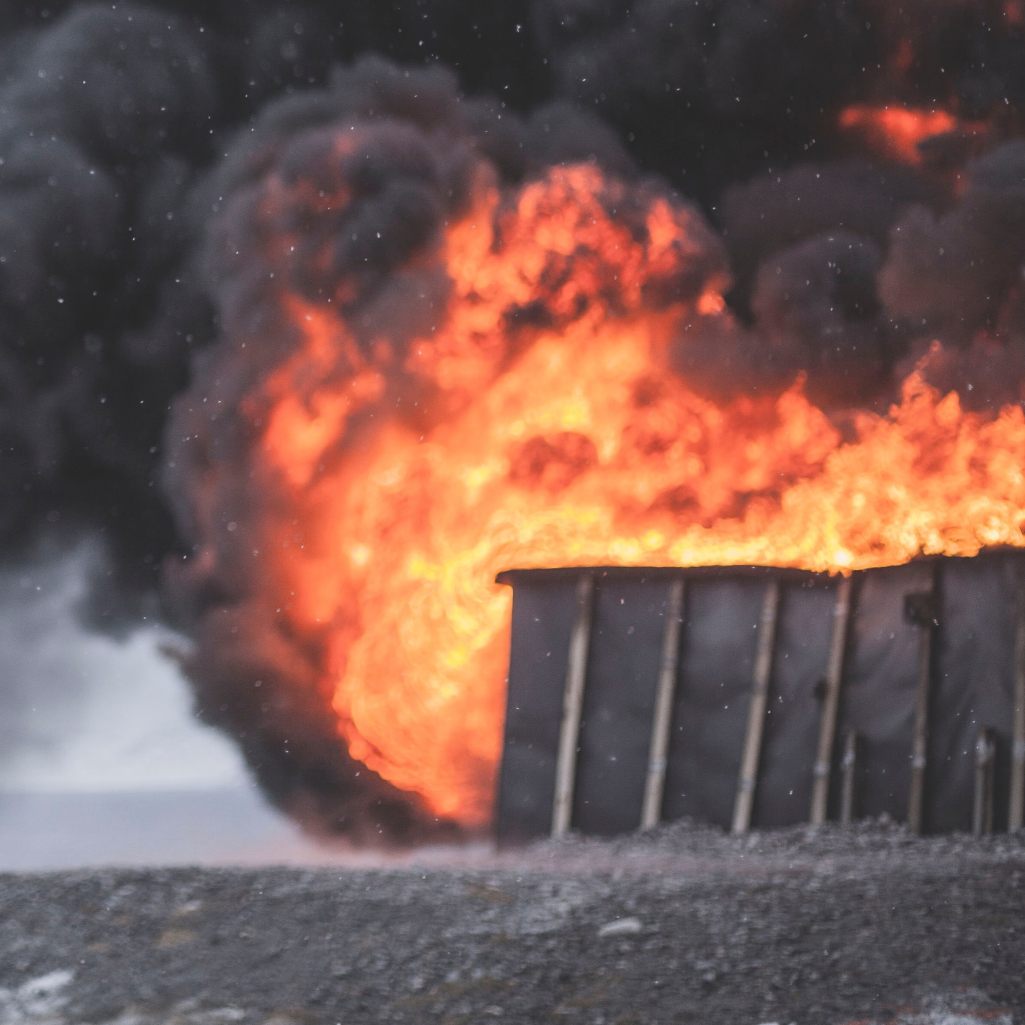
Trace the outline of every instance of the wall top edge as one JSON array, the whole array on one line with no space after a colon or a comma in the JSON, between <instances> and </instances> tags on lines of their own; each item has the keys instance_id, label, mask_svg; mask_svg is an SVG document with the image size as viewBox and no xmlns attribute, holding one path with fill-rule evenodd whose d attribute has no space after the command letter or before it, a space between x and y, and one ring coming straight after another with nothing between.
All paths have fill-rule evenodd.
<instances>
[{"instance_id":1,"label":"wall top edge","mask_svg":"<svg viewBox=\"0 0 1025 1025\"><path fill-rule=\"evenodd\" d=\"M599 580L639 579L656 581L679 578L693 579L733 577L776 579L813 585L817 583L829 584L839 579L839 575L787 567L740 565L682 567L656 567L599 565L595 566L556 567L522 569L512 568L498 573L495 579L497 583L507 585L532 582L552 584L576 579L586 573L592 574ZM959 562L997 558L1013 559L1017 562L1025 562L1025 549L1002 547L987 549L974 556L952 556L936 555L920 556L906 563L855 571L854 576L913 565Z\"/></svg>"}]
</instances>

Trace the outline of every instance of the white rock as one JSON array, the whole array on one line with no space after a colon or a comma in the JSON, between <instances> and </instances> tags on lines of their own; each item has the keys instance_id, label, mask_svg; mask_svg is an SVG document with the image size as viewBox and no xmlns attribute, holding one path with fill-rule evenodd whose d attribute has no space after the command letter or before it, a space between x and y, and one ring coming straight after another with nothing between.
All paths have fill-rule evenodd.
<instances>
[{"instance_id":1,"label":"white rock","mask_svg":"<svg viewBox=\"0 0 1025 1025\"><path fill-rule=\"evenodd\" d=\"M57 1025L60 1021L59 1012L69 1000L62 992L74 978L74 972L69 970L57 970L25 982L14 991L0 987L0 1025Z\"/></svg>"},{"instance_id":2,"label":"white rock","mask_svg":"<svg viewBox=\"0 0 1025 1025\"><path fill-rule=\"evenodd\" d=\"M604 925L599 930L598 937L629 935L640 933L642 929L642 923L637 917L628 917L615 920Z\"/></svg>"}]
</instances>

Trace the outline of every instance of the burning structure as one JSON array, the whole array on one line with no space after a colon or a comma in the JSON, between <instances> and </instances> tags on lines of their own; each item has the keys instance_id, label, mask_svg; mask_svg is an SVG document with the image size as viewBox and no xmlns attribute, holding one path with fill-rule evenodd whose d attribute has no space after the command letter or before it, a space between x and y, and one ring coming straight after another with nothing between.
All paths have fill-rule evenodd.
<instances>
[{"instance_id":1,"label":"burning structure","mask_svg":"<svg viewBox=\"0 0 1025 1025\"><path fill-rule=\"evenodd\" d=\"M350 7L217 7L202 17L171 5L42 11L7 54L0 203L9 227L3 264L5 509L11 551L40 529L105 531L112 567L96 606L123 622L140 591L161 588L165 610L196 642L186 662L202 716L235 736L275 801L318 828L404 837L490 826L501 752L513 601L498 572L608 566L656 569L757 566L827 575L780 608L809 605L791 632L821 638L838 580L865 573L855 590L889 608L888 574L922 556L965 556L1025 546L1025 318L1025 142L1019 138L1025 20L1019 4L972 0L898 8L868 0L648 0L638 3L543 0L486 14L473 3L439 0L403 14ZM990 596L977 634L948 641L968 676L942 671L962 725L1009 696L1015 588L980 583ZM878 671L856 716L916 718L891 703L904 687L904 665ZM808 761L808 725L766 737L765 758ZM930 797L935 828L963 826L963 806L945 818L939 806L966 786L960 762ZM770 788L754 795L753 821L793 821L792 807ZM903 811L893 789L865 791L866 810ZM877 764L891 776L917 772L903 749ZM965 751L966 725L928 741ZM944 579L971 579L976 563L950 562ZM726 741L711 731L707 786ZM721 794L705 813L723 820Z\"/></svg>"},{"instance_id":2,"label":"burning structure","mask_svg":"<svg viewBox=\"0 0 1025 1025\"><path fill-rule=\"evenodd\" d=\"M595 833L624 832L685 816L745 832L752 825L771 826L885 815L918 831L1021 829L1025 785L1025 608L1020 555L990 554L966 560L929 560L837 579L785 570L536 570L503 575L516 591L507 719L498 816L499 837L514 841L576 828Z\"/></svg>"}]
</instances>

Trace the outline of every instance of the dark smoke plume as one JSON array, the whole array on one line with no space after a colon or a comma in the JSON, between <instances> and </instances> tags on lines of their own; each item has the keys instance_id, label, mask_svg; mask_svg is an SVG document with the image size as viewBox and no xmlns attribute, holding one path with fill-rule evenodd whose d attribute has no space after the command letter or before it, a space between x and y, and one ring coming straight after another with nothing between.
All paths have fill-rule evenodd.
<instances>
[{"instance_id":1,"label":"dark smoke plume","mask_svg":"<svg viewBox=\"0 0 1025 1025\"><path fill-rule=\"evenodd\" d=\"M786 388L804 372L809 394L829 410L884 408L914 365L976 409L1022 399L1025 351L1025 160L1020 116L1025 95L1025 12L1016 0L955 0L894 5L875 0L523 0L502 5L455 0L402 4L168 1L134 5L0 4L0 540L9 561L46 536L67 545L100 534L108 557L87 614L107 630L131 625L161 587L168 615L197 641L189 666L202 714L235 736L273 799L325 826L406 835L438 827L410 800L340 753L327 696L317 690L318 653L283 634L253 596L258 563L246 545L251 485L219 470L236 465L253 439L236 406L296 344L275 303L278 286L319 301L346 283L345 316L361 344L381 333L400 344L441 314L449 285L434 254L440 224L466 207L484 173L509 189L564 161L593 161L643 203L674 188L700 205L706 219L700 280L733 278L732 320L695 318L676 346L677 365L695 386L717 394ZM899 163L840 128L840 111L851 104L944 108L963 127L922 144L919 161ZM327 213L288 204L270 225L257 208L269 180L329 193L344 186L359 200ZM266 234L290 230L302 239L295 259L267 263ZM330 155L334 130L353 124L354 148L342 159Z\"/></svg>"},{"instance_id":2,"label":"dark smoke plume","mask_svg":"<svg viewBox=\"0 0 1025 1025\"><path fill-rule=\"evenodd\" d=\"M169 398L186 383L186 354L190 341L188 318L200 311L178 309L181 285L175 270L194 238L183 209L198 164L210 156L209 126L218 112L214 75L189 30L172 16L146 8L127 13L99 7L76 8L51 29L30 38L23 52L8 54L8 78L0 96L0 439L5 457L0 467L0 522L4 544L18 549L40 521L105 531L127 580L151 586L164 551L174 543L174 533L158 485L160 436Z\"/></svg>"}]
</instances>

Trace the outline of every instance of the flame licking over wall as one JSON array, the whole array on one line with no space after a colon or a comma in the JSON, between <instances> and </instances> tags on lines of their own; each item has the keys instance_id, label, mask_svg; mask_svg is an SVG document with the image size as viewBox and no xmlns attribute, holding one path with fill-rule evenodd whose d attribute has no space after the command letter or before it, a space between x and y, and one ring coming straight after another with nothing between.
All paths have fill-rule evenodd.
<instances>
[{"instance_id":1,"label":"flame licking over wall","mask_svg":"<svg viewBox=\"0 0 1025 1025\"><path fill-rule=\"evenodd\" d=\"M493 579L506 568L608 564L658 566L766 564L839 572L904 562L919 554L972 555L987 545L1025 545L1025 416L1017 405L988 416L962 411L956 394L939 395L914 372L888 415L857 414L847 441L796 381L782 393L714 401L687 383L676 358L701 328L736 329L721 297L726 277L695 271L709 232L693 209L657 194L641 198L588 164L556 169L514 191L481 178L466 211L448 224L439 245L450 288L442 315L401 352L385 335L361 346L336 304L287 293L281 298L299 343L242 403L257 436L250 475L276 499L265 506L257 531L272 559L266 579L295 635L317 638L325 650L322 667L340 735L351 755L400 789L418 794L432 813L474 827L488 822L500 749L511 595ZM631 203L640 208L631 221L619 212ZM692 279L692 292L667 284Z\"/></svg>"}]
</instances>

